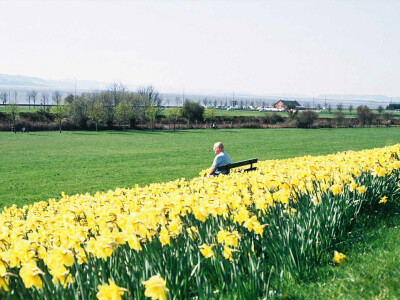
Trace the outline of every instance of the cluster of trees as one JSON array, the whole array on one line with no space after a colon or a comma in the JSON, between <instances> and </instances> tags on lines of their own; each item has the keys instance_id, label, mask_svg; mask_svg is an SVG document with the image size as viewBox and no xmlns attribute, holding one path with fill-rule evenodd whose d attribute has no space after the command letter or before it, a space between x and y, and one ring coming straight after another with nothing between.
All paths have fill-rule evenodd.
<instances>
[{"instance_id":1,"label":"cluster of trees","mask_svg":"<svg viewBox=\"0 0 400 300\"><path fill-rule=\"evenodd\" d=\"M116 124L124 128L131 126L140 121L149 120L153 126L157 115L161 108L162 98L157 90L151 86L139 88L136 92L128 92L124 86L120 84L114 84L110 89L100 92L85 93L77 97L69 95L64 99L64 103L57 101L50 111L54 115L56 120L61 123L64 118L67 118L76 125L82 128L93 125L97 129L100 124L110 127Z\"/></svg>"},{"instance_id":2,"label":"cluster of trees","mask_svg":"<svg viewBox=\"0 0 400 300\"><path fill-rule=\"evenodd\" d=\"M374 113L367 105L361 105L356 108L356 117L359 123L362 127L372 125L376 120L380 126L383 119L386 123L386 125L390 125L390 120L394 117L393 113L387 111L383 113L384 109L381 105L377 109L378 113ZM294 120L297 127L306 128L311 128L315 121L319 116L315 111L307 110L300 112L294 109L290 109L288 113L289 119ZM343 105L339 104L334 114L335 114L336 126L340 127L344 125L345 115L343 111L344 110ZM350 112L354 109L351 105Z\"/></svg>"}]
</instances>

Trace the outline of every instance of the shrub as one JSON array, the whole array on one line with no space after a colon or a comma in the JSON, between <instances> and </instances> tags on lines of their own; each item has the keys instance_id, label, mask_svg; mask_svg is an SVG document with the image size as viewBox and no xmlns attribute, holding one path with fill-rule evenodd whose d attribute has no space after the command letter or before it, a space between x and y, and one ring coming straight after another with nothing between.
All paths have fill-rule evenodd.
<instances>
[{"instance_id":1,"label":"shrub","mask_svg":"<svg viewBox=\"0 0 400 300\"><path fill-rule=\"evenodd\" d=\"M297 127L302 128L311 128L314 122L318 117L318 115L316 112L312 111L303 111L303 112L299 114L296 118L296 123Z\"/></svg>"}]
</instances>

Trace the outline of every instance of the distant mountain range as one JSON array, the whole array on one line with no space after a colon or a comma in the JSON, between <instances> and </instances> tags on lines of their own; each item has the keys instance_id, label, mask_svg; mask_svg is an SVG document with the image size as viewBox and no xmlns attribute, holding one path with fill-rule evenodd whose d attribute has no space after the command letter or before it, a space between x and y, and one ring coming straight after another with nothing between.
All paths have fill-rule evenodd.
<instances>
[{"instance_id":1,"label":"distant mountain range","mask_svg":"<svg viewBox=\"0 0 400 300\"><path fill-rule=\"evenodd\" d=\"M295 94L287 95L277 94L259 95L240 93L227 93L211 91L194 92L186 91L185 97L196 101L206 98L210 100L216 99L228 101L237 100L263 102L270 104L280 99L295 100L305 103L325 104L325 103L333 105L341 103L347 105L355 105L365 104L374 107L381 105L386 105L392 102L400 103L400 97L390 97L382 95L361 95L339 94L330 94L314 96L300 95ZM19 93L17 102L24 102L23 92L34 89L38 91L51 91L58 90L65 94L77 91L77 93L99 90L103 90L109 87L111 83L89 80L75 80L71 79L61 80L48 80L35 77L19 75L0 74L0 91L11 91L15 90L23 93ZM167 98L172 105L178 98L184 97L178 92L164 93L160 90L166 100ZM138 87L127 85L128 90L134 90Z\"/></svg>"},{"instance_id":2,"label":"distant mountain range","mask_svg":"<svg viewBox=\"0 0 400 300\"><path fill-rule=\"evenodd\" d=\"M26 76L20 75L16 75L0 74L0 89L8 89L12 88L23 89L51 89L70 90L74 90L76 86L80 90L95 90L104 89L111 84L102 82L87 80L77 80L77 81L69 79L65 80L48 80L35 77Z\"/></svg>"}]
</instances>

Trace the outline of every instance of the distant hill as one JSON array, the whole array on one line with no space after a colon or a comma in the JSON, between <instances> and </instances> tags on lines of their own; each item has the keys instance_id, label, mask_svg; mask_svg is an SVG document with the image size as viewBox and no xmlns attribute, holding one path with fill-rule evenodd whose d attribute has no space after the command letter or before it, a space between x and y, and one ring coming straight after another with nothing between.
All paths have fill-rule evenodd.
<instances>
[{"instance_id":1,"label":"distant hill","mask_svg":"<svg viewBox=\"0 0 400 300\"><path fill-rule=\"evenodd\" d=\"M16 75L0 74L0 89L10 89L14 88L19 89L36 89L41 90L46 89L75 90L75 80L48 80L35 77L26 76L20 75ZM82 90L93 90L104 89L111 84L102 82L86 80L77 80L76 83L77 89Z\"/></svg>"}]
</instances>

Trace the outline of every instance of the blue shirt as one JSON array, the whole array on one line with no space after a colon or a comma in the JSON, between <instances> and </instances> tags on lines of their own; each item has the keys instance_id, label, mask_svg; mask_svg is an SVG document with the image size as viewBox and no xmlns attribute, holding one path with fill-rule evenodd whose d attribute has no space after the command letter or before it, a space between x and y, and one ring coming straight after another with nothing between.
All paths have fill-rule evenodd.
<instances>
[{"instance_id":1,"label":"blue shirt","mask_svg":"<svg viewBox=\"0 0 400 300\"><path fill-rule=\"evenodd\" d=\"M212 166L213 168L217 169L218 167L226 165L231 163L231 160L229 156L226 152L222 151L224 152L219 153L214 159ZM226 171L217 171L219 170L215 171L215 174L221 174L219 173L225 174L228 172Z\"/></svg>"}]
</instances>

